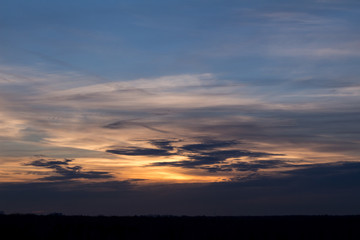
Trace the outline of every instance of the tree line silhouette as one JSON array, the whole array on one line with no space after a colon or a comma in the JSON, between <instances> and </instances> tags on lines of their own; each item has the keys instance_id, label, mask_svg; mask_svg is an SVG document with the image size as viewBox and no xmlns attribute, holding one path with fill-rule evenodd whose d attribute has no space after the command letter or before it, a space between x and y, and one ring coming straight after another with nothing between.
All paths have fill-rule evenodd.
<instances>
[{"instance_id":1,"label":"tree line silhouette","mask_svg":"<svg viewBox=\"0 0 360 240\"><path fill-rule=\"evenodd\" d=\"M324 239L328 240L335 239L360 239L360 216L296 216L254 217L223 217L153 216L111 217L99 216L95 217L87 216L66 216L57 213L48 215L18 214L0 215L0 229L3 236L11 236L7 239L50 239L54 240L61 239L99 239L103 240L124 239L185 239L189 240L210 239L247 239L251 240L262 239L277 240Z\"/></svg>"}]
</instances>

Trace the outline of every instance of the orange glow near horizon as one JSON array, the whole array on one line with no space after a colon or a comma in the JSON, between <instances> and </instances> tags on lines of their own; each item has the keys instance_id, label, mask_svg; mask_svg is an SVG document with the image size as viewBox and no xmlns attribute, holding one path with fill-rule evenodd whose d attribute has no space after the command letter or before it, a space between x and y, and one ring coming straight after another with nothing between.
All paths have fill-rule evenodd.
<instances>
[{"instance_id":1,"label":"orange glow near horizon","mask_svg":"<svg viewBox=\"0 0 360 240\"><path fill-rule=\"evenodd\" d=\"M134 179L134 180L140 179L136 184L162 183L162 182L173 183L207 183L223 181L228 181L232 178L241 177L245 177L251 173L247 172L238 172L234 171L216 172L209 172L203 169L175 167L167 166L150 166L150 164L157 162L178 162L188 160L187 157L178 155L158 157L134 156L122 156L106 153L109 158L102 158L80 157L76 158L68 165L72 167L81 165L82 171L89 172L97 171L110 173L112 177L106 180L102 179L73 179L76 181L90 182L105 181L124 181ZM38 157L24 158L8 157L1 160L0 163L1 168L0 173L0 182L20 182L47 181L40 178L51 176L58 176L52 169L35 166L26 165ZM336 162L341 154L337 153L311 152L311 150L306 151L302 148L298 149L290 148L282 148L283 156L270 156L263 160L282 159L293 162L294 166L299 165L310 166L316 163L327 163ZM282 174L281 171L288 171L292 169L291 167L276 168L264 169L258 172L259 174L270 175ZM236 163L240 160L230 158L227 161L220 164L227 164ZM316 162L305 161L302 159L310 159L310 157L317 158ZM244 158L241 162L250 163L254 160ZM63 160L58 158L47 158L51 160Z\"/></svg>"}]
</instances>

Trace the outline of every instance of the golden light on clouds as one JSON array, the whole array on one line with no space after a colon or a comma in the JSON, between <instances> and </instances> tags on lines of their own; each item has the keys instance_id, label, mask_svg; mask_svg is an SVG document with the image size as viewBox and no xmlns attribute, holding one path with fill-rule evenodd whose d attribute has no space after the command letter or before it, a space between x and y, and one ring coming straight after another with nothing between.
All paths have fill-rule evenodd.
<instances>
[{"instance_id":1,"label":"golden light on clouds","mask_svg":"<svg viewBox=\"0 0 360 240\"><path fill-rule=\"evenodd\" d=\"M0 115L1 119L0 135L5 141L1 148L2 181L58 181L67 179L73 181L125 181L138 178L137 185L153 182L201 183L208 182L229 181L255 175L278 174L314 164L327 164L341 160L356 161L357 155L345 148L340 151L331 151L333 139L319 134L313 135L320 140L309 142L302 139L307 139L300 130L301 125L308 126L303 118L297 118L296 112L306 113L314 115L319 108L325 109L323 103L316 102L284 102L280 97L295 97L295 93L278 97L262 94L263 88L244 84L235 84L226 80L220 82L214 74L206 73L190 75L177 75L127 81L117 81L79 86L74 86L69 82L61 87L51 86L50 82L67 78L56 75L50 75L48 81L41 79L41 87L35 87L33 94L23 94L16 99L12 96L3 97ZM60 162L65 159L74 159L70 162ZM334 111L330 105L326 111Z\"/></svg>"}]
</instances>

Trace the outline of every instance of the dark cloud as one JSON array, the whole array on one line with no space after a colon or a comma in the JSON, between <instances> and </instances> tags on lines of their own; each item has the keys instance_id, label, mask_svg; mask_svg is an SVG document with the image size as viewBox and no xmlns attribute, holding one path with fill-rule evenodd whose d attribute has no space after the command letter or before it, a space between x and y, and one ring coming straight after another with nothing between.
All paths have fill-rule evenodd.
<instances>
[{"instance_id":1,"label":"dark cloud","mask_svg":"<svg viewBox=\"0 0 360 240\"><path fill-rule=\"evenodd\" d=\"M184 150L192 152L196 152L200 151L211 150L221 148L230 147L235 145L239 143L238 142L233 140L229 141L210 140L203 140L203 142L202 143L192 144L185 145L180 148L183 150Z\"/></svg>"},{"instance_id":2,"label":"dark cloud","mask_svg":"<svg viewBox=\"0 0 360 240\"><path fill-rule=\"evenodd\" d=\"M155 162L148 165L149 167L154 166L166 166L177 167L190 168L194 168L198 165L195 164L197 163L193 161L189 161L185 160L187 161L183 161L167 162Z\"/></svg>"},{"instance_id":3,"label":"dark cloud","mask_svg":"<svg viewBox=\"0 0 360 240\"><path fill-rule=\"evenodd\" d=\"M221 150L217 151L213 151L193 153L186 155L190 160L179 161L173 162L155 162L149 166L168 166L188 168L198 168L199 166L210 165L221 163L230 158L237 158L246 157L255 158L271 156L278 155L282 154L274 154L262 152L255 152L244 150ZM240 165L238 166L234 166L235 169L240 169ZM260 167L261 164L258 161L257 164ZM262 165L267 166L266 163Z\"/></svg>"},{"instance_id":4,"label":"dark cloud","mask_svg":"<svg viewBox=\"0 0 360 240\"><path fill-rule=\"evenodd\" d=\"M85 178L86 179L109 179L113 177L109 172L95 171L83 171L81 166L71 166L68 164L74 160L72 159L64 159L63 161L42 159L38 159L33 161L29 163L25 163L24 165L31 166L48 168L53 170L53 172L57 175L41 178L41 180L54 181L64 181L68 180Z\"/></svg>"},{"instance_id":5,"label":"dark cloud","mask_svg":"<svg viewBox=\"0 0 360 240\"><path fill-rule=\"evenodd\" d=\"M241 162L229 165L229 167L231 167L239 171L257 171L260 169L266 169L284 167L293 167L296 165L290 164L284 160L255 160L257 161L245 162ZM296 166L301 166L299 165L298 165Z\"/></svg>"},{"instance_id":6,"label":"dark cloud","mask_svg":"<svg viewBox=\"0 0 360 240\"><path fill-rule=\"evenodd\" d=\"M30 165L40 167L52 168L56 168L60 166L58 165L68 165L69 162L73 161L73 159L64 159L64 161L51 160L41 159L37 159L39 160L35 160L29 163L25 163L25 165Z\"/></svg>"},{"instance_id":7,"label":"dark cloud","mask_svg":"<svg viewBox=\"0 0 360 240\"><path fill-rule=\"evenodd\" d=\"M199 168L204 169L210 172L227 171L234 171L232 170L241 171L246 171L257 172L258 170L265 169L271 169L283 167L304 167L304 165L294 165L284 160L254 160L256 161L246 162L239 162L231 164L215 165L214 165L210 167L201 167Z\"/></svg>"},{"instance_id":8,"label":"dark cloud","mask_svg":"<svg viewBox=\"0 0 360 240\"><path fill-rule=\"evenodd\" d=\"M51 176L43 178L41 179L43 180L56 181L62 180L79 179L83 178L88 179L109 179L114 177L108 172L92 171L81 171L81 167L75 169L63 168L57 168L55 172L60 175L56 176Z\"/></svg>"},{"instance_id":9,"label":"dark cloud","mask_svg":"<svg viewBox=\"0 0 360 240\"><path fill-rule=\"evenodd\" d=\"M174 146L172 146L173 140L149 140L147 142L158 148L147 148L135 147L131 147L120 149L109 149L105 151L107 152L120 155L139 156L168 156L176 154L171 152L175 150Z\"/></svg>"},{"instance_id":10,"label":"dark cloud","mask_svg":"<svg viewBox=\"0 0 360 240\"><path fill-rule=\"evenodd\" d=\"M172 153L167 150L161 149L143 148L138 148L132 147L134 148L120 149L112 149L106 150L106 152L121 155L140 156L168 156L173 155Z\"/></svg>"},{"instance_id":11,"label":"dark cloud","mask_svg":"<svg viewBox=\"0 0 360 240\"><path fill-rule=\"evenodd\" d=\"M303 168L290 171L289 173L294 176L301 177L321 177L321 176L325 178L329 176L338 176L345 175L349 174L349 176L356 173L360 172L360 162L347 162L339 161L341 162L330 163L320 164L302 165ZM358 184L355 182L353 182L353 184ZM352 182L348 182L349 185Z\"/></svg>"},{"instance_id":12,"label":"dark cloud","mask_svg":"<svg viewBox=\"0 0 360 240\"><path fill-rule=\"evenodd\" d=\"M174 150L174 146L173 148L172 143L176 141L162 140L153 140L149 141L150 143L160 149L171 151Z\"/></svg>"},{"instance_id":13,"label":"dark cloud","mask_svg":"<svg viewBox=\"0 0 360 240\"><path fill-rule=\"evenodd\" d=\"M244 150L222 150L220 151L213 151L204 153L205 156L211 156L216 157L222 160L225 160L229 158L248 157L256 158L261 157L278 155L282 155L280 154L274 154L262 152L255 152ZM192 159L197 160L196 156Z\"/></svg>"},{"instance_id":14,"label":"dark cloud","mask_svg":"<svg viewBox=\"0 0 360 240\"><path fill-rule=\"evenodd\" d=\"M207 171L212 173L221 172L229 172L233 171L233 168L231 167L226 167L218 165L213 165L210 167L206 167L208 166L202 167L198 167L201 169L207 170Z\"/></svg>"}]
</instances>

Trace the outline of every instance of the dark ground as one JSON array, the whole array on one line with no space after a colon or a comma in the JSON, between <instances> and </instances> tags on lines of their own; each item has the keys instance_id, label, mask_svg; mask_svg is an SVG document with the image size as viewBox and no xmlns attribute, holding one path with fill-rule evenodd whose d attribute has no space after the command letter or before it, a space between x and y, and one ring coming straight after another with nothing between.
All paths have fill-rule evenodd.
<instances>
[{"instance_id":1,"label":"dark ground","mask_svg":"<svg viewBox=\"0 0 360 240\"><path fill-rule=\"evenodd\" d=\"M144 216L134 217L101 217L46 215L48 216L31 215L0 215L0 230L3 236L10 236L1 239L78 239L99 239L103 240L122 239L188 239L186 240L199 239L274 239L278 240L293 239L315 239L319 240L326 239L360 239L360 216L290 216L268 217L176 217L170 216L148 217Z\"/></svg>"}]
</instances>

